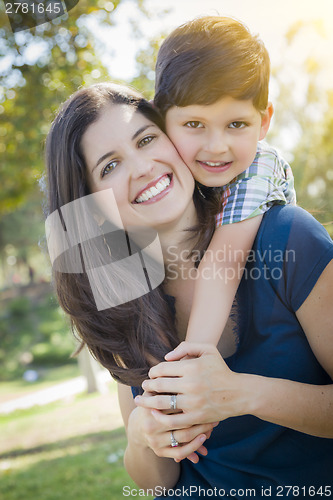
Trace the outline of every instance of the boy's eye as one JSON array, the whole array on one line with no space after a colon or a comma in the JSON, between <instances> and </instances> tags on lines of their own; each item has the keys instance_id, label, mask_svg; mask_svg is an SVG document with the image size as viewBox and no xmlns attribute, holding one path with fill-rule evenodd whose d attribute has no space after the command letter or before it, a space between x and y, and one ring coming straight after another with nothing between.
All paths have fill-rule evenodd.
<instances>
[{"instance_id":1,"label":"boy's eye","mask_svg":"<svg viewBox=\"0 0 333 500\"><path fill-rule=\"evenodd\" d=\"M151 143L156 137L155 135L148 135L141 139L138 143L138 147L140 148L145 146Z\"/></svg>"},{"instance_id":2,"label":"boy's eye","mask_svg":"<svg viewBox=\"0 0 333 500\"><path fill-rule=\"evenodd\" d=\"M235 121L229 124L229 128L235 129L239 129L244 128L248 125L245 122L241 121Z\"/></svg>"},{"instance_id":3,"label":"boy's eye","mask_svg":"<svg viewBox=\"0 0 333 500\"><path fill-rule=\"evenodd\" d=\"M113 171L116 167L118 164L118 160L112 160L102 169L101 176L102 178L106 175Z\"/></svg>"},{"instance_id":4,"label":"boy's eye","mask_svg":"<svg viewBox=\"0 0 333 500\"><path fill-rule=\"evenodd\" d=\"M185 127L192 128L202 128L203 126L203 124L199 121L189 121L184 124Z\"/></svg>"}]
</instances>

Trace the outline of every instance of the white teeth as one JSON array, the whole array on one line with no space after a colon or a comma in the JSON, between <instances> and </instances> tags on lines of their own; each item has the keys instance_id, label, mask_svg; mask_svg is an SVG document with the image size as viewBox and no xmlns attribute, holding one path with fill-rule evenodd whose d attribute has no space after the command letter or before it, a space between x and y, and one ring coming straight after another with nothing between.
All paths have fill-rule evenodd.
<instances>
[{"instance_id":1,"label":"white teeth","mask_svg":"<svg viewBox=\"0 0 333 500\"><path fill-rule=\"evenodd\" d=\"M214 167L226 164L228 162L202 162L209 166Z\"/></svg>"},{"instance_id":2,"label":"white teeth","mask_svg":"<svg viewBox=\"0 0 333 500\"><path fill-rule=\"evenodd\" d=\"M166 177L158 181L156 185L146 190L136 199L136 203L140 203L144 201L146 201L152 198L166 189L169 185L171 181L170 180L169 176L166 176Z\"/></svg>"}]
</instances>

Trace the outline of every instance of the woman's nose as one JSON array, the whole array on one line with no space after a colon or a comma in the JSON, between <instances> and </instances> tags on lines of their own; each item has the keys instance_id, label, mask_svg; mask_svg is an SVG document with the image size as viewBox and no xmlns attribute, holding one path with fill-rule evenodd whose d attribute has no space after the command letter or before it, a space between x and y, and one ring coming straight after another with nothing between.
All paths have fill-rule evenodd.
<instances>
[{"instance_id":1,"label":"woman's nose","mask_svg":"<svg viewBox=\"0 0 333 500\"><path fill-rule=\"evenodd\" d=\"M131 174L133 178L138 178L151 175L154 169L154 164L153 160L139 155L135 156L137 157L132 158L130 162L130 166Z\"/></svg>"}]
</instances>

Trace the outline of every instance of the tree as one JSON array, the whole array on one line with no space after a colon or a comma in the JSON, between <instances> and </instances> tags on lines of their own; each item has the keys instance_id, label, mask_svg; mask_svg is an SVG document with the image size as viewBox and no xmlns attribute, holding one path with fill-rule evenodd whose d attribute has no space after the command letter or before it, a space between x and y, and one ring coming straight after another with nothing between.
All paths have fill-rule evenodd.
<instances>
[{"instance_id":1,"label":"tree","mask_svg":"<svg viewBox=\"0 0 333 500\"><path fill-rule=\"evenodd\" d=\"M138 52L136 58L138 73L136 77L131 82L132 85L144 94L147 99L153 99L154 95L155 81L155 67L158 50L163 40L166 36L166 33L162 33L148 40L148 44L146 48Z\"/></svg>"},{"instance_id":2,"label":"tree","mask_svg":"<svg viewBox=\"0 0 333 500\"><path fill-rule=\"evenodd\" d=\"M0 149L2 159L0 171L1 190L0 195L0 213L4 214L14 210L36 190L36 182L43 169L42 151L45 137L55 111L64 100L80 86L108 78L108 72L94 54L95 39L87 26L88 16L98 16L100 24L112 25L113 13L122 0L116 0L112 3L106 0L80 0L74 9L68 14L51 22L38 26L33 30L12 33L4 10L4 4L0 3L0 22L4 26L0 31L0 55L3 59L4 68L0 76Z\"/></svg>"},{"instance_id":3,"label":"tree","mask_svg":"<svg viewBox=\"0 0 333 500\"><path fill-rule=\"evenodd\" d=\"M280 66L273 69L273 85L276 90L274 126L269 136L270 143L278 145L284 153L286 144L290 142L290 158L295 178L295 183L298 203L316 217L333 236L333 170L332 166L333 152L332 134L333 130L333 91L331 87L327 86L325 73L330 61L325 54L325 35L322 23L315 21L294 23L286 35L285 56ZM303 50L303 57L294 61L292 66L286 54L293 53L296 46L301 47L308 46L308 51ZM307 39L313 40L313 45L306 44Z\"/></svg>"}]
</instances>

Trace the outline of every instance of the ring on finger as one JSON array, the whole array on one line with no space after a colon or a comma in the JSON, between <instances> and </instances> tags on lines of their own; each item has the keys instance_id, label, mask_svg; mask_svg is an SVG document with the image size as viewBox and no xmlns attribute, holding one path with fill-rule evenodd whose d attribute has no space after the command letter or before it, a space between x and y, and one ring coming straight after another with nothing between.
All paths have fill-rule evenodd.
<instances>
[{"instance_id":1,"label":"ring on finger","mask_svg":"<svg viewBox=\"0 0 333 500\"><path fill-rule=\"evenodd\" d=\"M179 444L177 440L176 440L174 436L173 431L170 431L171 447L177 447Z\"/></svg>"},{"instance_id":2,"label":"ring on finger","mask_svg":"<svg viewBox=\"0 0 333 500\"><path fill-rule=\"evenodd\" d=\"M176 410L177 406L177 395L174 394L170 396L170 407L172 410Z\"/></svg>"}]
</instances>

